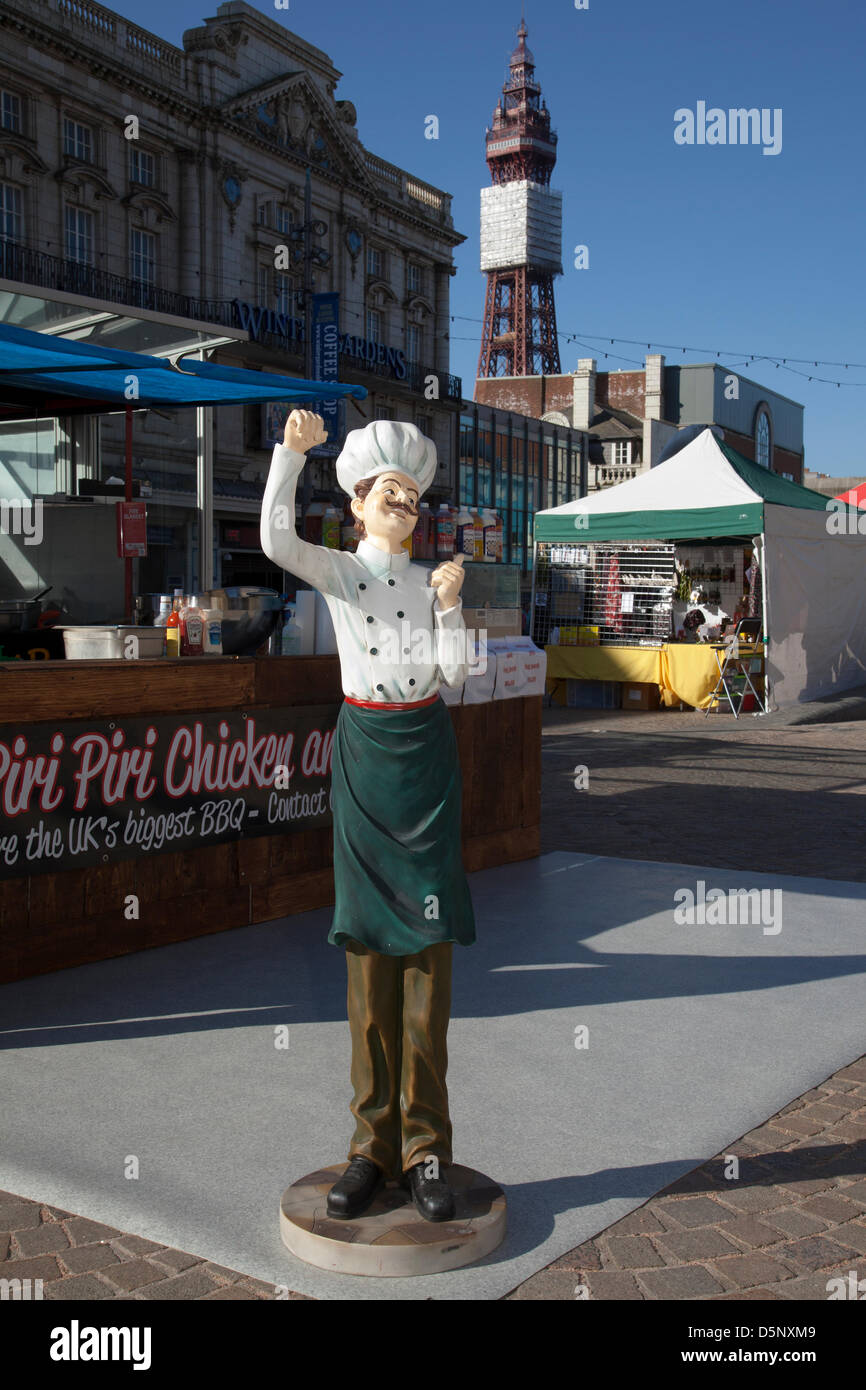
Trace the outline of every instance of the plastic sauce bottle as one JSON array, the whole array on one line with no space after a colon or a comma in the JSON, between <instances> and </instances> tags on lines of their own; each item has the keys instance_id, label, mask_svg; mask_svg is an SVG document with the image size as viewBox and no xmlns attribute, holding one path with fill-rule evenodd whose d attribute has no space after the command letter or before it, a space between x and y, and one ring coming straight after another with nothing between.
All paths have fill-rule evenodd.
<instances>
[{"instance_id":1,"label":"plastic sauce bottle","mask_svg":"<svg viewBox=\"0 0 866 1390\"><path fill-rule=\"evenodd\" d=\"M466 506L462 506L457 514L456 523L456 531L455 554L462 554L468 559L475 559L475 518L473 514Z\"/></svg>"},{"instance_id":2,"label":"plastic sauce bottle","mask_svg":"<svg viewBox=\"0 0 866 1390\"><path fill-rule=\"evenodd\" d=\"M483 513L483 557L486 562L496 562L501 560L501 545L502 539L501 522L495 513L490 509L485 509Z\"/></svg>"},{"instance_id":3,"label":"plastic sauce bottle","mask_svg":"<svg viewBox=\"0 0 866 1390\"><path fill-rule=\"evenodd\" d=\"M443 560L453 558L455 551L455 522L452 510L448 504L443 502L436 516L436 558Z\"/></svg>"},{"instance_id":4,"label":"plastic sauce bottle","mask_svg":"<svg viewBox=\"0 0 866 1390\"><path fill-rule=\"evenodd\" d=\"M215 655L222 655L222 618L220 609L202 609L204 622L204 654Z\"/></svg>"},{"instance_id":5,"label":"plastic sauce bottle","mask_svg":"<svg viewBox=\"0 0 866 1390\"><path fill-rule=\"evenodd\" d=\"M329 505L325 511L322 523L322 543L326 548L335 549L340 549L341 520L340 513L333 505Z\"/></svg>"},{"instance_id":6,"label":"plastic sauce bottle","mask_svg":"<svg viewBox=\"0 0 866 1390\"><path fill-rule=\"evenodd\" d=\"M483 561L484 557L484 545L483 530L484 524L481 510L473 512L474 529L473 540L474 545L473 554L467 558L473 558L477 561Z\"/></svg>"},{"instance_id":7,"label":"plastic sauce bottle","mask_svg":"<svg viewBox=\"0 0 866 1390\"><path fill-rule=\"evenodd\" d=\"M204 613L199 605L195 596L191 596L188 603L180 609L180 655L185 656L201 656L204 652Z\"/></svg>"}]
</instances>

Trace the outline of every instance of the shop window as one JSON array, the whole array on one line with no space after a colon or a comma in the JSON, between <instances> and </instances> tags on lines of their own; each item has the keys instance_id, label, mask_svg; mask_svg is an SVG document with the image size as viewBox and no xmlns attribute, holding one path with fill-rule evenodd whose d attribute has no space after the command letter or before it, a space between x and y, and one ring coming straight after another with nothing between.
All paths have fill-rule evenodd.
<instances>
[{"instance_id":1,"label":"shop window","mask_svg":"<svg viewBox=\"0 0 866 1390\"><path fill-rule=\"evenodd\" d=\"M63 151L66 156L74 158L83 162L93 162L94 157L93 148L93 133L90 127L70 118L65 118L63 124Z\"/></svg>"},{"instance_id":2,"label":"shop window","mask_svg":"<svg viewBox=\"0 0 866 1390\"><path fill-rule=\"evenodd\" d=\"M130 148L130 181L152 188L155 184L155 160L152 153L136 148L133 144Z\"/></svg>"},{"instance_id":3,"label":"shop window","mask_svg":"<svg viewBox=\"0 0 866 1390\"><path fill-rule=\"evenodd\" d=\"M85 265L93 265L94 257L94 216L83 209L67 206L65 210L65 251L66 259Z\"/></svg>"},{"instance_id":4,"label":"shop window","mask_svg":"<svg viewBox=\"0 0 866 1390\"><path fill-rule=\"evenodd\" d=\"M0 94L0 123L3 129L17 133L22 133L23 126L22 117L22 107L21 98L16 94L3 90Z\"/></svg>"},{"instance_id":5,"label":"shop window","mask_svg":"<svg viewBox=\"0 0 866 1390\"><path fill-rule=\"evenodd\" d=\"M130 233L130 276L134 280L151 286L155 284L156 274L156 237L152 234L133 228Z\"/></svg>"},{"instance_id":6,"label":"shop window","mask_svg":"<svg viewBox=\"0 0 866 1390\"><path fill-rule=\"evenodd\" d=\"M7 183L0 183L0 240L21 241L23 234L22 196L20 189Z\"/></svg>"}]
</instances>

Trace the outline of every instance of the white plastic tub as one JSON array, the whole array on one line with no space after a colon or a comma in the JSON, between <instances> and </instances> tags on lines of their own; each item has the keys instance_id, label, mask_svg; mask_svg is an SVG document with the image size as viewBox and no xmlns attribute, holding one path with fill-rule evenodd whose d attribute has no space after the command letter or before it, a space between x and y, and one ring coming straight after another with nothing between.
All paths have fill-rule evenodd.
<instances>
[{"instance_id":1,"label":"white plastic tub","mask_svg":"<svg viewBox=\"0 0 866 1390\"><path fill-rule=\"evenodd\" d=\"M130 659L162 657L165 653L165 628L130 625L98 625L100 626L63 627L63 637L66 657L72 659Z\"/></svg>"}]
</instances>

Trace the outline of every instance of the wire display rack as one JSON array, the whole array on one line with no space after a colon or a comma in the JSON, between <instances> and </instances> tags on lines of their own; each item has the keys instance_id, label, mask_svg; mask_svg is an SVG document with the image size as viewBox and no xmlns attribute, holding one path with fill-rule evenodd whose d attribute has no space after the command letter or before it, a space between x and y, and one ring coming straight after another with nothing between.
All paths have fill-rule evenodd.
<instances>
[{"instance_id":1,"label":"wire display rack","mask_svg":"<svg viewBox=\"0 0 866 1390\"><path fill-rule=\"evenodd\" d=\"M660 646L671 637L674 594L676 590L675 547L672 543L649 541L641 543L537 544L532 598L532 636L536 645Z\"/></svg>"}]
</instances>

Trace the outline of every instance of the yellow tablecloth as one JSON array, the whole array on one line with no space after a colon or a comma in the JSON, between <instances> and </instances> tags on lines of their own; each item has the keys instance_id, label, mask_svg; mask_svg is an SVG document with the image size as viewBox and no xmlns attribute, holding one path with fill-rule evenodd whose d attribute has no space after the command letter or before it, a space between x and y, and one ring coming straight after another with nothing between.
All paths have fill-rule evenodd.
<instances>
[{"instance_id":1,"label":"yellow tablecloth","mask_svg":"<svg viewBox=\"0 0 866 1390\"><path fill-rule=\"evenodd\" d=\"M604 646L547 646L547 678L575 678L646 683L659 683L659 650L655 648Z\"/></svg>"},{"instance_id":2,"label":"yellow tablecloth","mask_svg":"<svg viewBox=\"0 0 866 1390\"><path fill-rule=\"evenodd\" d=\"M718 668L713 648L703 644L671 644L659 648L546 646L548 679L574 678L658 684L662 701L667 707L680 702L698 708L706 708L718 678Z\"/></svg>"},{"instance_id":3,"label":"yellow tablecloth","mask_svg":"<svg viewBox=\"0 0 866 1390\"><path fill-rule=\"evenodd\" d=\"M706 708L710 703L711 693L715 688L720 674L714 649L704 644L665 644L660 651L660 683L662 703L669 707L680 702L696 708Z\"/></svg>"}]
</instances>

